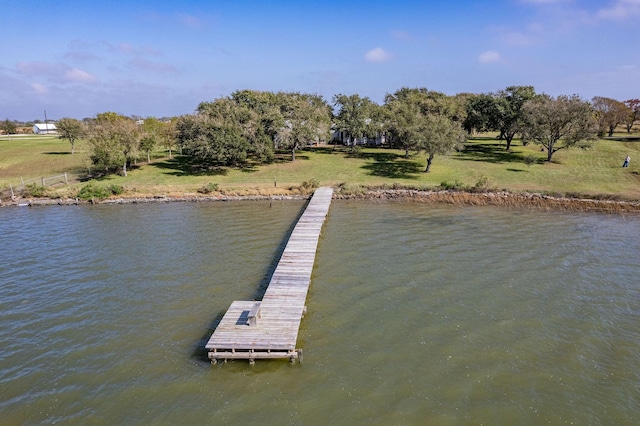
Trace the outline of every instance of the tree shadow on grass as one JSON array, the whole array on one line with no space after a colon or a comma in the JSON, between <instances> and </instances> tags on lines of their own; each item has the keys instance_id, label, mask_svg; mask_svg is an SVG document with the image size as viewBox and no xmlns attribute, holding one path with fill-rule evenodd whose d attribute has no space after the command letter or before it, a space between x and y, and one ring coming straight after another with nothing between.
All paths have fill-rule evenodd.
<instances>
[{"instance_id":1,"label":"tree shadow on grass","mask_svg":"<svg viewBox=\"0 0 640 426\"><path fill-rule=\"evenodd\" d=\"M364 151L360 149L353 150L349 147L337 146L335 149L332 145L326 147L314 148L315 152L330 155L340 155L351 158L367 160L370 162L362 166L370 175L391 178L417 179L422 170L422 166L419 162L405 158L403 154L396 152L385 150L370 150Z\"/></svg>"},{"instance_id":2,"label":"tree shadow on grass","mask_svg":"<svg viewBox=\"0 0 640 426\"><path fill-rule=\"evenodd\" d=\"M43 152L43 154L48 155L71 155L71 152L69 151L55 151L53 152Z\"/></svg>"},{"instance_id":3,"label":"tree shadow on grass","mask_svg":"<svg viewBox=\"0 0 640 426\"><path fill-rule=\"evenodd\" d=\"M524 158L521 154L506 150L504 146L494 144L473 144L465 145L465 149L459 153L458 158L464 161L476 161L496 163L522 162Z\"/></svg>"},{"instance_id":4,"label":"tree shadow on grass","mask_svg":"<svg viewBox=\"0 0 640 426\"><path fill-rule=\"evenodd\" d=\"M173 158L162 162L152 163L151 166L166 170L166 174L179 177L182 176L207 176L226 175L228 172L228 168L217 165L213 165L209 163L200 161L184 156L177 156Z\"/></svg>"},{"instance_id":5,"label":"tree shadow on grass","mask_svg":"<svg viewBox=\"0 0 640 426\"><path fill-rule=\"evenodd\" d=\"M313 152L320 154L335 155L341 155L348 154L352 151L350 147L346 147L342 145L326 145L328 146L317 147L313 147Z\"/></svg>"},{"instance_id":6,"label":"tree shadow on grass","mask_svg":"<svg viewBox=\"0 0 640 426\"><path fill-rule=\"evenodd\" d=\"M356 157L374 161L361 166L371 174L369 175L390 178L417 179L419 174L422 170L422 166L419 162L406 158L400 154L387 152L368 152L355 155Z\"/></svg>"}]
</instances>

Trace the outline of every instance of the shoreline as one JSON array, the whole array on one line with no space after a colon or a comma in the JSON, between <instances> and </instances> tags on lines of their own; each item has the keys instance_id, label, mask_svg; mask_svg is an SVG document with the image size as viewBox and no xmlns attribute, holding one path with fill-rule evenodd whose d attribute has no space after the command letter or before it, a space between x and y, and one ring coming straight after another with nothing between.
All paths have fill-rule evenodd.
<instances>
[{"instance_id":1,"label":"shoreline","mask_svg":"<svg viewBox=\"0 0 640 426\"><path fill-rule=\"evenodd\" d=\"M430 203L439 203L462 206L493 206L511 208L526 208L547 211L563 211L609 213L613 214L640 213L640 202L579 198L557 197L535 193L513 193L500 191L486 192L470 192L450 190L435 191L403 189L373 189L354 194L348 193L334 192L334 199L358 200L403 201ZM8 201L0 201L0 207L50 206L57 205L110 205L156 203L186 202L247 201L282 200L307 200L312 194L272 195L223 195L198 196L189 194L181 196L139 196L109 198L101 200L93 200L37 198L19 198Z\"/></svg>"}]
</instances>

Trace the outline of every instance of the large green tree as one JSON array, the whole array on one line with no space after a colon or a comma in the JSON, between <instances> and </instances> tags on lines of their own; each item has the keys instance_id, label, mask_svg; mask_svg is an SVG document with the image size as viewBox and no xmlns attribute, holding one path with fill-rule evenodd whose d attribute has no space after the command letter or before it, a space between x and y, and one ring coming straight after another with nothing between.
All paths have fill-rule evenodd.
<instances>
[{"instance_id":1,"label":"large green tree","mask_svg":"<svg viewBox=\"0 0 640 426\"><path fill-rule=\"evenodd\" d=\"M588 148L595 138L596 128L592 106L577 95L552 97L543 93L524 103L523 110L523 139L542 145L547 150L547 161L551 162L553 154L559 150L574 147Z\"/></svg>"},{"instance_id":2,"label":"large green tree","mask_svg":"<svg viewBox=\"0 0 640 426\"><path fill-rule=\"evenodd\" d=\"M356 140L365 136L369 137L376 133L375 121L375 104L367 97L360 97L358 94L348 95L339 94L334 96L333 100L334 106L337 110L334 118L334 122L337 129L346 133L352 148L355 148Z\"/></svg>"},{"instance_id":3,"label":"large green tree","mask_svg":"<svg viewBox=\"0 0 640 426\"><path fill-rule=\"evenodd\" d=\"M58 131L60 139L64 139L68 140L71 146L71 154L73 155L75 151L74 149L76 140L80 139L84 134L84 126L82 122L76 119L70 118L61 118L56 124Z\"/></svg>"},{"instance_id":4,"label":"large green tree","mask_svg":"<svg viewBox=\"0 0 640 426\"><path fill-rule=\"evenodd\" d=\"M207 113L202 113L181 117L176 124L176 129L178 144L184 153L205 162L220 166L236 166L245 161L248 154L249 143L243 136L239 127L232 117L225 119L220 111L230 106L225 102L219 102L211 106Z\"/></svg>"},{"instance_id":5,"label":"large green tree","mask_svg":"<svg viewBox=\"0 0 640 426\"><path fill-rule=\"evenodd\" d=\"M146 154L148 164L152 161L150 157L152 151L160 144L162 131L163 123L154 117L149 117L145 119L144 118L141 130L140 141L140 150Z\"/></svg>"},{"instance_id":6,"label":"large green tree","mask_svg":"<svg viewBox=\"0 0 640 426\"><path fill-rule=\"evenodd\" d=\"M435 155L448 153L466 140L466 133L454 118L456 109L451 106L456 104L449 98L437 92L430 92L425 89L411 89L403 88L393 94L386 97L385 103L388 119L388 128L395 145L405 150L405 157L409 156L410 151L424 151L427 155L427 164L424 172L429 172Z\"/></svg>"},{"instance_id":7,"label":"large green tree","mask_svg":"<svg viewBox=\"0 0 640 426\"><path fill-rule=\"evenodd\" d=\"M467 134L459 122L454 121L448 117L438 114L430 114L425 117L421 126L419 145L419 149L427 154L427 162L424 172L429 173L435 154L444 155L463 145L466 140Z\"/></svg>"},{"instance_id":8,"label":"large green tree","mask_svg":"<svg viewBox=\"0 0 640 426\"><path fill-rule=\"evenodd\" d=\"M415 94L410 96L406 95L399 97L395 95L387 95L384 106L387 118L387 129L393 146L405 151L405 158L409 157L411 151L418 151L420 142L421 123L427 114L421 110L418 99L416 99L419 95Z\"/></svg>"},{"instance_id":9,"label":"large green tree","mask_svg":"<svg viewBox=\"0 0 640 426\"><path fill-rule=\"evenodd\" d=\"M291 154L292 161L295 161L295 152L309 144L325 141L329 138L331 125L331 108L320 95L304 94L293 92L278 92L275 98L281 118L281 125L276 131L275 141L278 148L287 149Z\"/></svg>"},{"instance_id":10,"label":"large green tree","mask_svg":"<svg viewBox=\"0 0 640 426\"><path fill-rule=\"evenodd\" d=\"M602 136L606 133L610 138L615 130L615 128L620 124L626 123L630 112L628 106L621 102L611 98L595 96L592 100L593 107L595 111L599 126L598 133Z\"/></svg>"},{"instance_id":11,"label":"large green tree","mask_svg":"<svg viewBox=\"0 0 640 426\"><path fill-rule=\"evenodd\" d=\"M276 103L276 95L271 92L266 92L251 90L243 90L232 93L230 98L238 107L242 108L246 111L244 120L241 125L242 134L246 137L250 145L251 154L255 156L258 161L270 163L274 158L274 141L277 130L282 124L282 117Z\"/></svg>"},{"instance_id":12,"label":"large green tree","mask_svg":"<svg viewBox=\"0 0 640 426\"><path fill-rule=\"evenodd\" d=\"M169 159L172 159L172 154L173 150L177 148L176 126L177 118L173 118L168 121L163 122L160 133L160 145L169 151Z\"/></svg>"},{"instance_id":13,"label":"large green tree","mask_svg":"<svg viewBox=\"0 0 640 426\"><path fill-rule=\"evenodd\" d=\"M533 86L510 86L505 89L491 94L480 94L469 97L466 110L467 115L464 126L469 131L495 131L499 132L499 138L506 140L506 149L510 150L512 142L518 132L520 133L522 121L522 116L521 109L525 102L535 96L535 91Z\"/></svg>"},{"instance_id":14,"label":"large green tree","mask_svg":"<svg viewBox=\"0 0 640 426\"><path fill-rule=\"evenodd\" d=\"M127 177L127 165L131 162L136 160L138 154L140 142L140 130L138 125L131 119L113 112L106 112L97 115L87 130L87 139L91 148L91 152L90 157L92 161L93 165L104 172L109 172L117 170L121 170L123 175Z\"/></svg>"}]
</instances>

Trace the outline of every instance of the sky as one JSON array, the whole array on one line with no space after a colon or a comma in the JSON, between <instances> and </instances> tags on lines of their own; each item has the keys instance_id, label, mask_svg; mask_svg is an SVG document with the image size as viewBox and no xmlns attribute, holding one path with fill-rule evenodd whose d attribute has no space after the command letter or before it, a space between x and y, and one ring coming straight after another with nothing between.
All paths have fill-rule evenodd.
<instances>
[{"instance_id":1,"label":"sky","mask_svg":"<svg viewBox=\"0 0 640 426\"><path fill-rule=\"evenodd\" d=\"M71 117L80 119L111 111L130 116L163 118L193 113L199 103L227 96L238 90L282 91L321 94L329 103L336 94L358 94L382 105L385 95L404 87L422 87L447 94L495 92L512 85L533 85L536 91L554 96L577 94L587 101L596 95L622 100L640 97L640 0L496 0L366 1L356 0L258 1L194 0L168 1L0 0L0 119L24 121L51 119Z\"/></svg>"}]
</instances>

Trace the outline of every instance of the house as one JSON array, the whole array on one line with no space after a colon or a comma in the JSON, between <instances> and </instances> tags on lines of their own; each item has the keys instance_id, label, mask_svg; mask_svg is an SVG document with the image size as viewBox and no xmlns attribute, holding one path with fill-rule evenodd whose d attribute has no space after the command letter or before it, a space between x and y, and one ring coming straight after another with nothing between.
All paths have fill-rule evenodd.
<instances>
[{"instance_id":1,"label":"house","mask_svg":"<svg viewBox=\"0 0 640 426\"><path fill-rule=\"evenodd\" d=\"M36 123L33 127L33 133L36 134L45 134L56 133L57 129L55 125L51 123Z\"/></svg>"},{"instance_id":2,"label":"house","mask_svg":"<svg viewBox=\"0 0 640 426\"><path fill-rule=\"evenodd\" d=\"M355 141L350 138L347 132L343 130L337 130L332 133L332 140L340 143L347 146L351 146L354 141L355 145L372 146L377 146L386 145L387 141L385 133L378 132L378 135L375 137L365 137L355 138Z\"/></svg>"}]
</instances>

